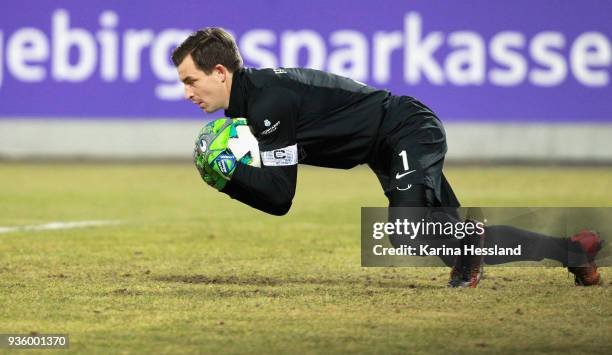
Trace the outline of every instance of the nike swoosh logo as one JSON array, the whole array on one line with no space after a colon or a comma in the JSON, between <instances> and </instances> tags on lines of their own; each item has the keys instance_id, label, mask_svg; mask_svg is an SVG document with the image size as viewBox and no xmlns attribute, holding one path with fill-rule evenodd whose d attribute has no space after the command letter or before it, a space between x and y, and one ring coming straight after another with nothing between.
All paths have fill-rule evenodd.
<instances>
[{"instance_id":1,"label":"nike swoosh logo","mask_svg":"<svg viewBox=\"0 0 612 355\"><path fill-rule=\"evenodd\" d=\"M417 170L412 170L401 174L400 173L396 173L396 179L399 179L403 177L416 171Z\"/></svg>"}]
</instances>

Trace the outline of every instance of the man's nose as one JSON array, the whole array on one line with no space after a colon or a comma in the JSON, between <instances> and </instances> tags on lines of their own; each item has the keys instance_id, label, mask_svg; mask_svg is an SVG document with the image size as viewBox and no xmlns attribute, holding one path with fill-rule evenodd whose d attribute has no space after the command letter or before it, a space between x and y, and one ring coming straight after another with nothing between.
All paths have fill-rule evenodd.
<instances>
[{"instance_id":1,"label":"man's nose","mask_svg":"<svg viewBox=\"0 0 612 355\"><path fill-rule=\"evenodd\" d=\"M184 98L190 100L193 95L193 91L186 85L184 87Z\"/></svg>"}]
</instances>

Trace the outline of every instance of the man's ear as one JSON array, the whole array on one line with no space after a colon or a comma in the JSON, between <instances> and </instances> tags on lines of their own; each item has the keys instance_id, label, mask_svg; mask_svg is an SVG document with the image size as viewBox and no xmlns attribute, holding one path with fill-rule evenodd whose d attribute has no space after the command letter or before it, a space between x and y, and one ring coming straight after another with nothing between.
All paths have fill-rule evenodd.
<instances>
[{"instance_id":1,"label":"man's ear","mask_svg":"<svg viewBox=\"0 0 612 355\"><path fill-rule=\"evenodd\" d=\"M220 64L217 64L214 69L215 73L217 74L220 79L221 82L225 82L227 79L227 68Z\"/></svg>"}]
</instances>

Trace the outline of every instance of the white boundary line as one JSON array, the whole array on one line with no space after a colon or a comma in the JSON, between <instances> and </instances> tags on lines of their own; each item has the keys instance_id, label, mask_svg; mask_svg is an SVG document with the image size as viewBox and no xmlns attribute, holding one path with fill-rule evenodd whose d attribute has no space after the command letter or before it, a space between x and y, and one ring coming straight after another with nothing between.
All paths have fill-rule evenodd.
<instances>
[{"instance_id":1,"label":"white boundary line","mask_svg":"<svg viewBox=\"0 0 612 355\"><path fill-rule=\"evenodd\" d=\"M91 221L85 221L63 222L53 222L44 224L34 225L30 225L10 227L0 227L0 234L5 233L18 232L31 231L54 230L82 228L96 226L116 225L121 222L117 220L93 220Z\"/></svg>"}]
</instances>

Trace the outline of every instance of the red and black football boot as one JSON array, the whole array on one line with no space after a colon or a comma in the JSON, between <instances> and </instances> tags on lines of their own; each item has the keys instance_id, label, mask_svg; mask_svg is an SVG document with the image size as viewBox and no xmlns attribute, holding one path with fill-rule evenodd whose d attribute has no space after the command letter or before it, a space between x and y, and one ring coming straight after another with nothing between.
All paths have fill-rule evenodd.
<instances>
[{"instance_id":1,"label":"red and black football boot","mask_svg":"<svg viewBox=\"0 0 612 355\"><path fill-rule=\"evenodd\" d=\"M447 286L452 287L476 288L479 282L482 278L484 274L484 255L463 255L466 249L465 246L472 246L478 248L483 248L485 243L485 234L480 235L476 233L462 239L460 244L462 255L456 257L455 262L451 271L451 276Z\"/></svg>"},{"instance_id":2,"label":"red and black football boot","mask_svg":"<svg viewBox=\"0 0 612 355\"><path fill-rule=\"evenodd\" d=\"M460 287L461 283L462 285L464 271L462 267L462 256L455 256L454 263L451 269L450 278L447 285L448 287L453 288Z\"/></svg>"},{"instance_id":3,"label":"red and black football boot","mask_svg":"<svg viewBox=\"0 0 612 355\"><path fill-rule=\"evenodd\" d=\"M600 285L602 281L601 277L597 270L597 266L594 261L597 254L602 247L603 242L595 231L584 230L570 237L569 242L572 243L576 243L585 254L587 258L587 262L586 265L576 266L569 266L568 269L574 276L576 286L591 286Z\"/></svg>"}]
</instances>

